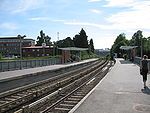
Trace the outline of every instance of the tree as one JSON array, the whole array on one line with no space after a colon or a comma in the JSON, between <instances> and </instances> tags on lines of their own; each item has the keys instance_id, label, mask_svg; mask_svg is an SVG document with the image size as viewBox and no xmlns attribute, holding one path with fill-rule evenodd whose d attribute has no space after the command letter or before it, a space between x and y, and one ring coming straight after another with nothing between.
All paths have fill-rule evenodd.
<instances>
[{"instance_id":1,"label":"tree","mask_svg":"<svg viewBox=\"0 0 150 113\"><path fill-rule=\"evenodd\" d=\"M128 40L126 38L125 34L123 33L118 36L117 37L113 45L112 46L111 51L112 55L113 53L117 53L117 57L121 57L122 56L120 48L122 46L127 46L128 44Z\"/></svg>"},{"instance_id":2,"label":"tree","mask_svg":"<svg viewBox=\"0 0 150 113\"><path fill-rule=\"evenodd\" d=\"M2 54L0 52L0 61L2 58Z\"/></svg>"},{"instance_id":3,"label":"tree","mask_svg":"<svg viewBox=\"0 0 150 113\"><path fill-rule=\"evenodd\" d=\"M150 37L146 38L142 38L142 41L143 45L142 43L143 47L143 54L148 55L149 58L150 56Z\"/></svg>"},{"instance_id":4,"label":"tree","mask_svg":"<svg viewBox=\"0 0 150 113\"><path fill-rule=\"evenodd\" d=\"M43 44L41 43L46 43L46 45L51 46L52 44L51 40L50 42L51 39L52 38L47 35L46 37L44 32L43 31L43 30L40 31L40 36L37 37L37 44L35 45L40 46Z\"/></svg>"},{"instance_id":5,"label":"tree","mask_svg":"<svg viewBox=\"0 0 150 113\"><path fill-rule=\"evenodd\" d=\"M93 54L95 49L94 48L93 39L90 39L89 46L90 51L91 51Z\"/></svg>"},{"instance_id":6,"label":"tree","mask_svg":"<svg viewBox=\"0 0 150 113\"><path fill-rule=\"evenodd\" d=\"M131 41L130 39L130 45L137 46L138 46L137 49L137 55L140 56L141 50L141 42L143 35L142 36L142 32L143 31L139 30L135 33L134 32L134 36L133 34Z\"/></svg>"},{"instance_id":7,"label":"tree","mask_svg":"<svg viewBox=\"0 0 150 113\"><path fill-rule=\"evenodd\" d=\"M74 44L73 40L69 37L65 38L67 39L60 40L56 42L56 43L58 47L74 47Z\"/></svg>"},{"instance_id":8,"label":"tree","mask_svg":"<svg viewBox=\"0 0 150 113\"><path fill-rule=\"evenodd\" d=\"M82 29L84 28L82 28L79 34L75 35L75 37L73 39L75 47L88 48L88 42L87 37L89 36L87 36L85 31Z\"/></svg>"},{"instance_id":9,"label":"tree","mask_svg":"<svg viewBox=\"0 0 150 113\"><path fill-rule=\"evenodd\" d=\"M113 45L112 46L111 50L110 52L112 56L113 53L117 53L118 57L120 54L118 53L121 53L120 46L128 45L131 46L137 46L136 50L137 52L137 56L141 56L141 40L142 42L142 46L143 54L148 55L149 58L150 56L150 37L147 38L143 37L142 32L143 31L139 30L135 33L134 33L131 40L127 40L124 33L119 35L116 39Z\"/></svg>"}]
</instances>

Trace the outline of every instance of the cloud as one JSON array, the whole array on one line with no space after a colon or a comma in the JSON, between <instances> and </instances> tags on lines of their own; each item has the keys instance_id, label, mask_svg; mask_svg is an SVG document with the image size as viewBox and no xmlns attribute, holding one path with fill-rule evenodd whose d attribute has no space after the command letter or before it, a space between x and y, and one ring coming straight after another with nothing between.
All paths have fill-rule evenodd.
<instances>
[{"instance_id":1,"label":"cloud","mask_svg":"<svg viewBox=\"0 0 150 113\"><path fill-rule=\"evenodd\" d=\"M42 6L42 2L41 2L38 0L24 0L20 1L20 3L18 5L17 9L14 10L13 13L18 13L30 10L35 9L36 9Z\"/></svg>"},{"instance_id":2,"label":"cloud","mask_svg":"<svg viewBox=\"0 0 150 113\"><path fill-rule=\"evenodd\" d=\"M149 29L150 23L149 24L150 16L149 14L150 10L150 1L144 1L140 2L138 1L131 5L130 3L130 7L131 6L130 10L126 11L118 12L120 13L113 14L105 20L107 20L111 25L112 23L112 26L111 27L115 29L131 30L140 29Z\"/></svg>"},{"instance_id":3,"label":"cloud","mask_svg":"<svg viewBox=\"0 0 150 113\"><path fill-rule=\"evenodd\" d=\"M108 2L107 5L103 5L106 7L129 7L136 1L134 0L105 0Z\"/></svg>"},{"instance_id":4,"label":"cloud","mask_svg":"<svg viewBox=\"0 0 150 113\"><path fill-rule=\"evenodd\" d=\"M15 24L13 23L8 22L10 23L4 23L0 24L0 28L3 29L11 30L15 30L19 27Z\"/></svg>"},{"instance_id":5,"label":"cloud","mask_svg":"<svg viewBox=\"0 0 150 113\"><path fill-rule=\"evenodd\" d=\"M94 9L89 10L94 13L100 14L102 12L100 10Z\"/></svg>"},{"instance_id":6,"label":"cloud","mask_svg":"<svg viewBox=\"0 0 150 113\"><path fill-rule=\"evenodd\" d=\"M98 2L102 0L100 0L88 0L88 2Z\"/></svg>"},{"instance_id":7,"label":"cloud","mask_svg":"<svg viewBox=\"0 0 150 113\"><path fill-rule=\"evenodd\" d=\"M79 22L74 20L72 21L67 21L69 22L65 21L64 24L69 25L74 25L85 26L89 26L101 28L104 26L98 24L87 22Z\"/></svg>"},{"instance_id":8,"label":"cloud","mask_svg":"<svg viewBox=\"0 0 150 113\"><path fill-rule=\"evenodd\" d=\"M34 21L38 21L45 20L43 21L48 20L51 18L45 17L32 17L34 18L30 18L28 19Z\"/></svg>"},{"instance_id":9,"label":"cloud","mask_svg":"<svg viewBox=\"0 0 150 113\"><path fill-rule=\"evenodd\" d=\"M98 49L104 48L103 49L107 48L111 48L111 44L112 46L116 37L114 36L110 36L100 35L99 37L101 36L102 38L96 38L94 43L94 47Z\"/></svg>"},{"instance_id":10,"label":"cloud","mask_svg":"<svg viewBox=\"0 0 150 113\"><path fill-rule=\"evenodd\" d=\"M75 20L71 20L73 21L64 21L64 24L67 25L81 26L87 26L96 28L104 30L114 30L115 28L118 29L116 30L120 30L120 28L117 28L115 27L118 27L116 25L108 24L92 23L93 22L82 22Z\"/></svg>"},{"instance_id":11,"label":"cloud","mask_svg":"<svg viewBox=\"0 0 150 113\"><path fill-rule=\"evenodd\" d=\"M31 17L33 18L29 18L28 20L35 21L45 21L58 22L65 22L65 20L59 19L52 19L48 17Z\"/></svg>"},{"instance_id":12,"label":"cloud","mask_svg":"<svg viewBox=\"0 0 150 113\"><path fill-rule=\"evenodd\" d=\"M40 8L44 6L46 0L40 0L42 1L36 0L16 0L12 2L11 0L4 0L1 2L0 9L0 10L9 12L13 14L24 12L35 9Z\"/></svg>"}]
</instances>

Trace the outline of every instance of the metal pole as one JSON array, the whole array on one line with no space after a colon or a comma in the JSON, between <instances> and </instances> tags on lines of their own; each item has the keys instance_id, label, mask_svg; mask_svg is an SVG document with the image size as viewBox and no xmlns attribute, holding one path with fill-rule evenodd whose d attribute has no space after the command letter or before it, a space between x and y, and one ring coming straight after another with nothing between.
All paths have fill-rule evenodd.
<instances>
[{"instance_id":1,"label":"metal pole","mask_svg":"<svg viewBox=\"0 0 150 113\"><path fill-rule=\"evenodd\" d=\"M56 49L56 55L58 55L58 44L57 42ZM59 32L57 32L57 38L59 42Z\"/></svg>"},{"instance_id":2,"label":"metal pole","mask_svg":"<svg viewBox=\"0 0 150 113\"><path fill-rule=\"evenodd\" d=\"M19 38L20 42L20 48L19 46L20 52L20 69L22 69L22 60L21 62L22 58L22 39L27 36L23 35L25 36L18 35L17 37Z\"/></svg>"},{"instance_id":3,"label":"metal pole","mask_svg":"<svg viewBox=\"0 0 150 113\"><path fill-rule=\"evenodd\" d=\"M20 59L22 59L22 38L21 40L22 37L20 35Z\"/></svg>"},{"instance_id":4,"label":"metal pole","mask_svg":"<svg viewBox=\"0 0 150 113\"><path fill-rule=\"evenodd\" d=\"M141 38L141 60L143 56L143 45L142 36Z\"/></svg>"},{"instance_id":5,"label":"metal pole","mask_svg":"<svg viewBox=\"0 0 150 113\"><path fill-rule=\"evenodd\" d=\"M57 32L57 38L59 42L59 32Z\"/></svg>"}]
</instances>

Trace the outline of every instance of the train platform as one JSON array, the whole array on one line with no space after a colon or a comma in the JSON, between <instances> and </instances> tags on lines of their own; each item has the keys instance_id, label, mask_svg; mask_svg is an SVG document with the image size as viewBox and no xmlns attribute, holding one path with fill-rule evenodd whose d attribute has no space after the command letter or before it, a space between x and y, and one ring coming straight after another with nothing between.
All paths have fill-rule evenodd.
<instances>
[{"instance_id":1,"label":"train platform","mask_svg":"<svg viewBox=\"0 0 150 113\"><path fill-rule=\"evenodd\" d=\"M8 71L4 72L0 72L0 82L8 81L20 78L24 76L37 75L35 74L40 73L53 70L57 70L62 68L66 68L71 66L75 66L76 65L85 63L95 61L93 60L97 60L97 58L93 58L95 59L82 60L84 61L70 63L62 64L53 65L40 67L32 68L24 69L20 70Z\"/></svg>"},{"instance_id":2,"label":"train platform","mask_svg":"<svg viewBox=\"0 0 150 113\"><path fill-rule=\"evenodd\" d=\"M116 59L116 64L112 68L110 71L88 95L80 101L80 103L75 106L69 113L150 113L150 75L148 76L147 87L148 88L143 88L142 76L140 75L139 66L128 61L126 61L122 59Z\"/></svg>"}]
</instances>

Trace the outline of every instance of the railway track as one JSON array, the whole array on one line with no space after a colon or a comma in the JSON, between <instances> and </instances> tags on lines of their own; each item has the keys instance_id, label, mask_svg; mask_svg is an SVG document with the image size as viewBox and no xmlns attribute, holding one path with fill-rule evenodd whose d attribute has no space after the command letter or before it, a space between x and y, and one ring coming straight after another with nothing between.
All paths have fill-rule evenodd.
<instances>
[{"instance_id":1,"label":"railway track","mask_svg":"<svg viewBox=\"0 0 150 113\"><path fill-rule=\"evenodd\" d=\"M98 66L92 67L93 70L91 70L82 77L79 78L81 79L78 79L63 87L60 88L62 89L59 89L43 98L40 99L36 101L35 102L25 106L21 109L15 112L16 113L68 113L77 103L83 99L88 92L102 79L109 70L110 66L111 68L111 63L105 62L102 63L102 64Z\"/></svg>"},{"instance_id":2,"label":"railway track","mask_svg":"<svg viewBox=\"0 0 150 113\"><path fill-rule=\"evenodd\" d=\"M85 82L81 84L81 85L76 88L71 92L67 94L62 98L54 104L48 107L44 110L39 113L72 113L74 109L72 108L76 107L77 104L92 90L99 82L105 75L108 72L109 68L111 65L107 65L107 67L102 69L102 70L95 75Z\"/></svg>"},{"instance_id":3,"label":"railway track","mask_svg":"<svg viewBox=\"0 0 150 113\"><path fill-rule=\"evenodd\" d=\"M58 93L59 92L60 94L60 90L59 89L68 85L83 77L85 75L94 70L102 65L106 63L106 61L97 61L95 62L90 64L90 65L82 67L81 69L77 69L63 74L60 74L59 76L51 78L47 80L44 80L40 82L29 85L19 88L17 88L13 90L5 92L0 94L0 113L12 113L17 110L21 108L24 106L31 104L29 103L34 103L34 101L38 100L41 98L46 96L50 94ZM57 97L56 95L55 97ZM54 100L55 102L55 99Z\"/></svg>"}]
</instances>

